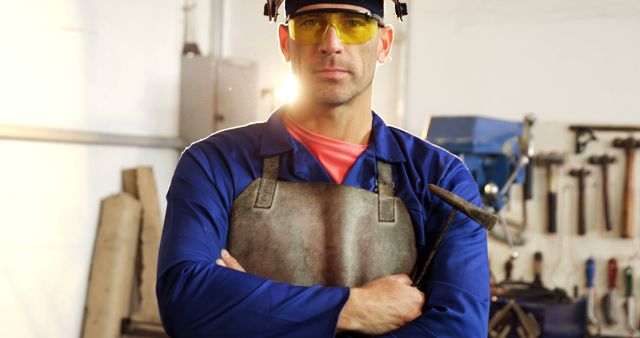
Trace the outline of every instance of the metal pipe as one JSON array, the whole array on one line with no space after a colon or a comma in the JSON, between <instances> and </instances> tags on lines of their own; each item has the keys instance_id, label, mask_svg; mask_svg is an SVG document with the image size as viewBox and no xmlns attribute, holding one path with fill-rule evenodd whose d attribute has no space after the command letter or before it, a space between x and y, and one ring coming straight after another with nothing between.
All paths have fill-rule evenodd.
<instances>
[{"instance_id":1,"label":"metal pipe","mask_svg":"<svg viewBox=\"0 0 640 338\"><path fill-rule=\"evenodd\" d=\"M25 141L63 143L80 144L105 145L157 148L167 148L182 151L186 144L179 138L129 135L72 130L49 128L4 125L0 125L0 139Z\"/></svg>"}]
</instances>

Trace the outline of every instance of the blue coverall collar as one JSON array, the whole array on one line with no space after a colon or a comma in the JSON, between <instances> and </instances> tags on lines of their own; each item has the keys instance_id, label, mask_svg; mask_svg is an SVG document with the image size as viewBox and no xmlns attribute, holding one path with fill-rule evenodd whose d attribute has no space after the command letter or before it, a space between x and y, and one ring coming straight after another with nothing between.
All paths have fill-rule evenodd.
<instances>
[{"instance_id":1,"label":"blue coverall collar","mask_svg":"<svg viewBox=\"0 0 640 338\"><path fill-rule=\"evenodd\" d=\"M281 114L283 108L282 107L271 114L266 123L266 127L261 138L260 153L261 157L267 157L282 154L294 149L294 138L289 134L284 125ZM371 144L373 144L376 158L387 163L394 163L405 162L406 159L397 141L386 124L376 113L372 111L373 116Z\"/></svg>"}]
</instances>

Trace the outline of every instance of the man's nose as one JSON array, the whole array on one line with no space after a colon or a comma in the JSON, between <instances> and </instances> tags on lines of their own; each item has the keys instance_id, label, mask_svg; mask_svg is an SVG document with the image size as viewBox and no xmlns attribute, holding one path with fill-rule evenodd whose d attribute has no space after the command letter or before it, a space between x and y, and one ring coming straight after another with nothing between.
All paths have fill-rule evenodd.
<instances>
[{"instance_id":1,"label":"man's nose","mask_svg":"<svg viewBox=\"0 0 640 338\"><path fill-rule=\"evenodd\" d=\"M322 38L322 40L319 46L321 53L326 54L340 54L343 52L344 46L341 40L340 35L336 28L332 25L329 25L326 30Z\"/></svg>"}]
</instances>

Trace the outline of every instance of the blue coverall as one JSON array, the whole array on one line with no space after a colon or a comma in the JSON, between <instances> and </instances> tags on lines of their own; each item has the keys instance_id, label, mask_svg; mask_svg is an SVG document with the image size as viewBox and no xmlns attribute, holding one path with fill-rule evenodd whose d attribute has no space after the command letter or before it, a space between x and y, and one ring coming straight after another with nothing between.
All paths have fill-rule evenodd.
<instances>
[{"instance_id":1,"label":"blue coverall","mask_svg":"<svg viewBox=\"0 0 640 338\"><path fill-rule=\"evenodd\" d=\"M157 294L163 325L172 337L196 338L205 337L335 337L339 313L349 297L349 289L345 287L303 287L280 283L215 265L222 249L226 247L229 219L234 199L253 181L262 175L263 157L279 154L282 158L279 179L284 181L333 183L330 177L309 151L291 136L283 125L280 112L276 111L267 121L216 133L190 146L181 156L167 195L167 209L159 256ZM380 117L373 113L372 131L369 146L352 167L343 184L374 191L377 159L393 165L396 196L405 203L414 224L419 255L424 255L432 244L452 208L428 192L427 185L432 183L451 191L477 205L481 204L477 186L468 170L461 160L447 151L396 128L388 127ZM489 274L486 231L476 223L459 213L435 257L424 287L426 299L423 315L407 325L385 335L385 337L486 337L489 311Z\"/></svg>"}]
</instances>

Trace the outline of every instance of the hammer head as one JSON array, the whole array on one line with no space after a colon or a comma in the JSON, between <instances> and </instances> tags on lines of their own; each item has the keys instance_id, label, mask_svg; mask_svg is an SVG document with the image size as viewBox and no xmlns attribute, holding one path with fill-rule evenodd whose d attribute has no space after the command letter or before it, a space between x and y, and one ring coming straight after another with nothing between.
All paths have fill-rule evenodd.
<instances>
[{"instance_id":1,"label":"hammer head","mask_svg":"<svg viewBox=\"0 0 640 338\"><path fill-rule=\"evenodd\" d=\"M577 168L569 171L569 174L576 177L581 178L585 177L591 174L591 171L585 168Z\"/></svg>"},{"instance_id":2,"label":"hammer head","mask_svg":"<svg viewBox=\"0 0 640 338\"><path fill-rule=\"evenodd\" d=\"M539 166L544 166L546 167L554 165L561 165L565 162L565 158L564 154L556 152L550 152L548 153L540 153L536 156L535 157L535 164Z\"/></svg>"},{"instance_id":3,"label":"hammer head","mask_svg":"<svg viewBox=\"0 0 640 338\"><path fill-rule=\"evenodd\" d=\"M613 144L613 146L617 148L630 149L635 149L640 148L640 139L636 139L630 136L631 137L626 138L622 138L614 139Z\"/></svg>"},{"instance_id":4,"label":"hammer head","mask_svg":"<svg viewBox=\"0 0 640 338\"><path fill-rule=\"evenodd\" d=\"M600 156L595 155L590 157L589 157L588 161L590 164L604 166L615 163L617 161L616 157L607 155L608 154L604 154Z\"/></svg>"},{"instance_id":5,"label":"hammer head","mask_svg":"<svg viewBox=\"0 0 640 338\"><path fill-rule=\"evenodd\" d=\"M478 223L487 230L492 230L499 217L492 213L483 210L451 192L441 188L433 184L429 184L428 190L449 204L455 209L463 213Z\"/></svg>"}]
</instances>

